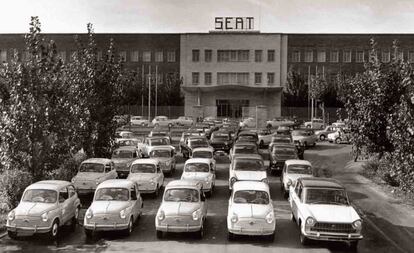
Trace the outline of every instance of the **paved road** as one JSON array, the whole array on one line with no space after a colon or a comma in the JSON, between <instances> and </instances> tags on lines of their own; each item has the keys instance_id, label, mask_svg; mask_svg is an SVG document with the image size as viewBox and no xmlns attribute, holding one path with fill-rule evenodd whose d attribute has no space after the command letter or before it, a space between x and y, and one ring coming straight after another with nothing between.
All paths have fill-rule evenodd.
<instances>
[{"instance_id":1,"label":"paved road","mask_svg":"<svg viewBox=\"0 0 414 253\"><path fill-rule=\"evenodd\" d=\"M7 236L0 241L0 252L72 252L76 251L85 252L199 252L235 252L239 253L252 252L350 252L345 243L317 242L310 246L304 247L299 243L299 231L295 224L290 221L290 208L287 201L283 197L280 190L280 182L278 177L272 176L270 181L271 193L275 208L277 221L277 229L275 241L271 243L260 238L246 237L241 237L231 242L227 241L226 223L227 207L229 194L227 186L229 160L223 157L217 160L217 173L216 190L208 202L209 207L205 235L201 241L188 234L169 234L162 240L157 240L155 233L154 220L156 212L161 200L161 196L156 199L149 197L144 197L145 211L143 216L130 237L125 237L112 233L106 233L91 241L86 238L80 225L74 233L67 231L62 231L60 239L56 243L49 242L40 237L25 238L18 241L11 240ZM318 143L318 147L306 151L305 158L312 161L320 170L322 174L330 175L334 171L338 174L338 168L344 168L349 158L349 147L322 143ZM396 245L394 241L386 236L388 232L392 232L395 228L391 226L378 229L375 224L365 223L363 230L364 240L358 245L358 252L374 252L378 253L387 252L409 252L411 245ZM183 161L180 157L176 173L166 181L179 178L182 171ZM358 196L351 192L351 198ZM336 170L332 170L333 166Z\"/></svg>"}]
</instances>

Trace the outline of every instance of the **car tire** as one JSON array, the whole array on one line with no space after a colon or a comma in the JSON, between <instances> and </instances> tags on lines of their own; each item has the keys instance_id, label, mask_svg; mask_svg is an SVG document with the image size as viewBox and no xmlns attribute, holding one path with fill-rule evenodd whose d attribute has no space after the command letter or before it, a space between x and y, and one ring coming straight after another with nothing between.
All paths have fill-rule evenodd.
<instances>
[{"instance_id":1,"label":"car tire","mask_svg":"<svg viewBox=\"0 0 414 253\"><path fill-rule=\"evenodd\" d=\"M311 128L311 125L307 125L306 128Z\"/></svg>"},{"instance_id":2,"label":"car tire","mask_svg":"<svg viewBox=\"0 0 414 253\"><path fill-rule=\"evenodd\" d=\"M50 232L48 234L49 239L52 240L56 240L59 234L59 222L58 220L54 220L52 224Z\"/></svg>"},{"instance_id":3,"label":"car tire","mask_svg":"<svg viewBox=\"0 0 414 253\"><path fill-rule=\"evenodd\" d=\"M341 142L341 138L336 138L335 141L336 144L340 144Z\"/></svg>"},{"instance_id":4,"label":"car tire","mask_svg":"<svg viewBox=\"0 0 414 253\"><path fill-rule=\"evenodd\" d=\"M326 136L322 134L321 136L320 134L320 138L319 136L320 141L324 141L326 138Z\"/></svg>"},{"instance_id":5,"label":"car tire","mask_svg":"<svg viewBox=\"0 0 414 253\"><path fill-rule=\"evenodd\" d=\"M10 238L14 240L18 239L17 232L9 231L7 231L7 233L9 237Z\"/></svg>"},{"instance_id":6,"label":"car tire","mask_svg":"<svg viewBox=\"0 0 414 253\"><path fill-rule=\"evenodd\" d=\"M157 230L156 231L156 235L157 239L162 239L163 237L163 231Z\"/></svg>"},{"instance_id":7,"label":"car tire","mask_svg":"<svg viewBox=\"0 0 414 253\"><path fill-rule=\"evenodd\" d=\"M170 123L168 125L169 128L172 128L173 125Z\"/></svg>"},{"instance_id":8,"label":"car tire","mask_svg":"<svg viewBox=\"0 0 414 253\"><path fill-rule=\"evenodd\" d=\"M141 123L142 128L143 127L147 125L143 122L144 123Z\"/></svg>"},{"instance_id":9,"label":"car tire","mask_svg":"<svg viewBox=\"0 0 414 253\"><path fill-rule=\"evenodd\" d=\"M228 237L228 241L233 241L235 238L235 234L234 234L230 232L228 232L227 237Z\"/></svg>"},{"instance_id":10,"label":"car tire","mask_svg":"<svg viewBox=\"0 0 414 253\"><path fill-rule=\"evenodd\" d=\"M360 241L351 241L350 243L349 241L349 246L350 250L355 251L357 251L358 242Z\"/></svg>"},{"instance_id":11,"label":"car tire","mask_svg":"<svg viewBox=\"0 0 414 253\"><path fill-rule=\"evenodd\" d=\"M95 234L95 232L93 230L87 229L85 227L84 232L85 234L88 239L90 239L94 238Z\"/></svg>"},{"instance_id":12,"label":"car tire","mask_svg":"<svg viewBox=\"0 0 414 253\"><path fill-rule=\"evenodd\" d=\"M308 239L300 230L300 243L304 246L309 245L310 239Z\"/></svg>"},{"instance_id":13,"label":"car tire","mask_svg":"<svg viewBox=\"0 0 414 253\"><path fill-rule=\"evenodd\" d=\"M312 145L312 147L315 147L316 146L316 142L315 141Z\"/></svg>"},{"instance_id":14,"label":"car tire","mask_svg":"<svg viewBox=\"0 0 414 253\"><path fill-rule=\"evenodd\" d=\"M202 239L204 235L204 225L203 223L199 231L196 232L196 235L197 239Z\"/></svg>"},{"instance_id":15,"label":"car tire","mask_svg":"<svg viewBox=\"0 0 414 253\"><path fill-rule=\"evenodd\" d=\"M124 235L126 236L130 236L132 233L134 225L133 222L133 216L131 216L129 221L128 224L128 228L124 230Z\"/></svg>"},{"instance_id":16,"label":"car tire","mask_svg":"<svg viewBox=\"0 0 414 253\"><path fill-rule=\"evenodd\" d=\"M309 146L308 145L306 141L305 140L304 145L305 148Z\"/></svg>"}]
</instances>

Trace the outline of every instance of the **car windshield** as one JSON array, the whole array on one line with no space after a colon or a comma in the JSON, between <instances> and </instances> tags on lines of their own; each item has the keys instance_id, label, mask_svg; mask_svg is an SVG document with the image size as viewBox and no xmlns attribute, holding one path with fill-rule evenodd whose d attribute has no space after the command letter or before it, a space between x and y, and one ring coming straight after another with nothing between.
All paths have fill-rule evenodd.
<instances>
[{"instance_id":1,"label":"car windshield","mask_svg":"<svg viewBox=\"0 0 414 253\"><path fill-rule=\"evenodd\" d=\"M176 189L169 189L165 192L164 197L164 201L177 202L198 202L199 200L199 194L198 190L194 189L178 188Z\"/></svg>"},{"instance_id":2,"label":"car windshield","mask_svg":"<svg viewBox=\"0 0 414 253\"><path fill-rule=\"evenodd\" d=\"M305 174L312 175L313 173L312 167L308 165L298 164L292 164L287 167L287 172L291 174Z\"/></svg>"},{"instance_id":3,"label":"car windshield","mask_svg":"<svg viewBox=\"0 0 414 253\"><path fill-rule=\"evenodd\" d=\"M234 168L235 170L244 171L265 171L266 169L262 160L256 159L237 159L233 162L235 163Z\"/></svg>"},{"instance_id":4,"label":"car windshield","mask_svg":"<svg viewBox=\"0 0 414 253\"><path fill-rule=\"evenodd\" d=\"M258 135L267 135L271 134L269 131L265 130L260 130L259 132L258 130Z\"/></svg>"},{"instance_id":5,"label":"car windshield","mask_svg":"<svg viewBox=\"0 0 414 253\"><path fill-rule=\"evenodd\" d=\"M257 149L256 146L250 145L249 146L245 145L247 146L236 146L234 152L236 154L255 154L257 153Z\"/></svg>"},{"instance_id":6,"label":"car windshield","mask_svg":"<svg viewBox=\"0 0 414 253\"><path fill-rule=\"evenodd\" d=\"M128 201L129 199L129 190L125 188L101 188L96 191L95 196L95 201Z\"/></svg>"},{"instance_id":7,"label":"car windshield","mask_svg":"<svg viewBox=\"0 0 414 253\"><path fill-rule=\"evenodd\" d=\"M199 139L195 140L190 140L190 141L189 145L194 148L197 147L203 147L208 146L208 144L205 140Z\"/></svg>"},{"instance_id":8,"label":"car windshield","mask_svg":"<svg viewBox=\"0 0 414 253\"><path fill-rule=\"evenodd\" d=\"M169 150L152 150L150 153L150 157L152 158L156 158L161 157L167 158L171 157L171 151Z\"/></svg>"},{"instance_id":9,"label":"car windshield","mask_svg":"<svg viewBox=\"0 0 414 253\"><path fill-rule=\"evenodd\" d=\"M291 143L291 140L287 138L276 138L278 139L273 139L272 142L277 143Z\"/></svg>"},{"instance_id":10,"label":"car windshield","mask_svg":"<svg viewBox=\"0 0 414 253\"><path fill-rule=\"evenodd\" d=\"M156 172L156 168L154 164L133 164L131 167L131 173L154 173Z\"/></svg>"},{"instance_id":11,"label":"car windshield","mask_svg":"<svg viewBox=\"0 0 414 253\"><path fill-rule=\"evenodd\" d=\"M122 136L124 138L132 138L133 137L133 133L125 132L123 133L121 133L120 136Z\"/></svg>"},{"instance_id":12,"label":"car windshield","mask_svg":"<svg viewBox=\"0 0 414 253\"><path fill-rule=\"evenodd\" d=\"M52 190L38 189L30 189L32 190L27 190L24 194L22 200L23 202L27 202L46 203L55 203L57 200L57 191Z\"/></svg>"},{"instance_id":13,"label":"car windshield","mask_svg":"<svg viewBox=\"0 0 414 253\"><path fill-rule=\"evenodd\" d=\"M241 204L255 204L268 205L269 203L269 197L268 193L264 191L248 190L239 190L241 191L236 191L234 194L234 203Z\"/></svg>"},{"instance_id":14,"label":"car windshield","mask_svg":"<svg viewBox=\"0 0 414 253\"><path fill-rule=\"evenodd\" d=\"M215 133L214 135L213 133L212 139L221 139L228 140L229 138L229 134L223 133Z\"/></svg>"},{"instance_id":15,"label":"car windshield","mask_svg":"<svg viewBox=\"0 0 414 253\"><path fill-rule=\"evenodd\" d=\"M137 146L137 145L139 142L140 141L128 140L122 140L118 142L118 145L121 146Z\"/></svg>"},{"instance_id":16,"label":"car windshield","mask_svg":"<svg viewBox=\"0 0 414 253\"><path fill-rule=\"evenodd\" d=\"M115 150L112 155L112 158L133 158L133 151L129 150Z\"/></svg>"},{"instance_id":17,"label":"car windshield","mask_svg":"<svg viewBox=\"0 0 414 253\"><path fill-rule=\"evenodd\" d=\"M188 163L190 164L186 164L185 167L184 171L187 172L209 172L209 165L205 163Z\"/></svg>"},{"instance_id":18,"label":"car windshield","mask_svg":"<svg viewBox=\"0 0 414 253\"><path fill-rule=\"evenodd\" d=\"M244 136L240 136L236 139L239 141L252 141L254 142L258 139L254 136L248 135L242 135Z\"/></svg>"},{"instance_id":19,"label":"car windshield","mask_svg":"<svg viewBox=\"0 0 414 253\"><path fill-rule=\"evenodd\" d=\"M292 131L292 136L302 136L306 135L306 132L304 131Z\"/></svg>"},{"instance_id":20,"label":"car windshield","mask_svg":"<svg viewBox=\"0 0 414 253\"><path fill-rule=\"evenodd\" d=\"M347 205L349 204L347 196L346 191L341 189L319 188L307 188L306 191L306 203L309 204L328 204Z\"/></svg>"},{"instance_id":21,"label":"car windshield","mask_svg":"<svg viewBox=\"0 0 414 253\"><path fill-rule=\"evenodd\" d=\"M212 152L208 151L195 151L197 152L193 152L192 155L193 158L213 158L213 156Z\"/></svg>"},{"instance_id":22,"label":"car windshield","mask_svg":"<svg viewBox=\"0 0 414 253\"><path fill-rule=\"evenodd\" d=\"M154 132L150 135L155 136L165 136L168 134L164 132Z\"/></svg>"},{"instance_id":23,"label":"car windshield","mask_svg":"<svg viewBox=\"0 0 414 253\"><path fill-rule=\"evenodd\" d=\"M157 139L150 139L149 142L150 146L156 146L165 145L169 145L169 143L167 139L165 138L161 138Z\"/></svg>"},{"instance_id":24,"label":"car windshield","mask_svg":"<svg viewBox=\"0 0 414 253\"><path fill-rule=\"evenodd\" d=\"M104 166L103 164L93 163L82 163L80 167L79 172L90 172L103 173L104 171Z\"/></svg>"},{"instance_id":25,"label":"car windshield","mask_svg":"<svg viewBox=\"0 0 414 253\"><path fill-rule=\"evenodd\" d=\"M289 155L291 156L295 155L295 149L291 148L287 148L277 147L273 149L273 153L279 155L287 155L285 156Z\"/></svg>"}]
</instances>

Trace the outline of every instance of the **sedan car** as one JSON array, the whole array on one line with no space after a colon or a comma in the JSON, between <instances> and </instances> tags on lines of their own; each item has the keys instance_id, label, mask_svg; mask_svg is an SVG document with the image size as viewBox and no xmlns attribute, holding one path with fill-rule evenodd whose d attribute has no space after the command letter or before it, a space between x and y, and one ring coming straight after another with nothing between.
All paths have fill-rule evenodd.
<instances>
[{"instance_id":1,"label":"sedan car","mask_svg":"<svg viewBox=\"0 0 414 253\"><path fill-rule=\"evenodd\" d=\"M207 202L204 194L202 190L202 185L195 181L176 180L169 182L165 188L162 202L157 212L155 219L156 234L158 238L162 238L165 232L195 232L199 238L202 238L204 233L204 226L207 215Z\"/></svg>"},{"instance_id":2,"label":"sedan car","mask_svg":"<svg viewBox=\"0 0 414 253\"><path fill-rule=\"evenodd\" d=\"M149 123L148 119L147 119L142 116L132 116L130 119L130 124L133 125L148 126L149 124Z\"/></svg>"},{"instance_id":3,"label":"sedan car","mask_svg":"<svg viewBox=\"0 0 414 253\"><path fill-rule=\"evenodd\" d=\"M251 154L255 154L259 155L259 151L257 146L255 143L249 142L241 142L234 144L233 148L230 150L229 157L230 160L233 160L235 156L242 155Z\"/></svg>"},{"instance_id":4,"label":"sedan car","mask_svg":"<svg viewBox=\"0 0 414 253\"><path fill-rule=\"evenodd\" d=\"M219 154L223 154L223 153L227 154L231 151L230 150L233 145L233 140L231 136L231 131L220 130L212 133L211 136L210 140L210 144L214 149L215 152Z\"/></svg>"},{"instance_id":5,"label":"sedan car","mask_svg":"<svg viewBox=\"0 0 414 253\"><path fill-rule=\"evenodd\" d=\"M6 225L7 231L10 238L15 239L19 236L26 236L36 234L48 234L50 239L56 239L62 226L69 224L73 230L75 230L81 205L77 194L74 187L70 182L57 180L46 180L34 183L26 188L23 194L20 202L16 208L9 212Z\"/></svg>"},{"instance_id":6,"label":"sedan car","mask_svg":"<svg viewBox=\"0 0 414 253\"><path fill-rule=\"evenodd\" d=\"M131 146L124 146L114 150L112 154L111 159L114 163L119 178L125 178L128 176L129 172L129 168L132 162L137 159L141 158L141 155L139 149L135 147Z\"/></svg>"},{"instance_id":7,"label":"sedan car","mask_svg":"<svg viewBox=\"0 0 414 253\"><path fill-rule=\"evenodd\" d=\"M84 222L84 231L87 237L93 237L95 232L102 231L122 231L125 235L130 235L136 222L142 214L143 202L135 182L125 179L117 179L113 180L108 180L100 184L97 188L92 203L85 213Z\"/></svg>"},{"instance_id":8,"label":"sedan car","mask_svg":"<svg viewBox=\"0 0 414 253\"><path fill-rule=\"evenodd\" d=\"M210 161L213 165L213 170L217 169L216 168L216 161L214 158L214 149L211 147L203 147L199 148L195 148L192 152L192 154L191 158L202 158L209 159Z\"/></svg>"},{"instance_id":9,"label":"sedan car","mask_svg":"<svg viewBox=\"0 0 414 253\"><path fill-rule=\"evenodd\" d=\"M243 119L239 124L240 127L244 128L248 127L246 128L251 128L256 127L256 122L255 118L251 117L250 117Z\"/></svg>"},{"instance_id":10,"label":"sedan car","mask_svg":"<svg viewBox=\"0 0 414 253\"><path fill-rule=\"evenodd\" d=\"M274 118L274 119L267 121L266 122L266 126L269 128L273 128L281 126L290 126L295 125L295 122L291 120L283 118Z\"/></svg>"},{"instance_id":11,"label":"sedan car","mask_svg":"<svg viewBox=\"0 0 414 253\"><path fill-rule=\"evenodd\" d=\"M276 173L281 173L281 172L286 160L294 159L298 159L298 155L296 147L293 145L273 145L270 153L269 160L269 168L271 172Z\"/></svg>"},{"instance_id":12,"label":"sedan car","mask_svg":"<svg viewBox=\"0 0 414 253\"><path fill-rule=\"evenodd\" d=\"M267 236L270 241L274 240L276 224L276 220L273 207L268 184L260 182L241 181L243 182L235 182L233 188L233 192L230 197L229 202L227 218L228 238L230 240L234 239L235 235L244 235Z\"/></svg>"},{"instance_id":13,"label":"sedan car","mask_svg":"<svg viewBox=\"0 0 414 253\"><path fill-rule=\"evenodd\" d=\"M201 147L210 147L210 146L205 136L189 136L186 140L184 144L181 148L181 151L184 158L188 158L191 156L192 152L193 149Z\"/></svg>"},{"instance_id":14,"label":"sedan car","mask_svg":"<svg viewBox=\"0 0 414 253\"><path fill-rule=\"evenodd\" d=\"M211 196L213 192L215 184L215 174L214 165L210 159L202 158L193 158L186 161L184 165L183 172L181 178L183 180L191 180L199 182L202 184L202 190L209 196Z\"/></svg>"},{"instance_id":15,"label":"sedan car","mask_svg":"<svg viewBox=\"0 0 414 253\"><path fill-rule=\"evenodd\" d=\"M105 158L92 158L86 160L82 162L76 175L72 180L78 194L87 194L94 193L98 185L102 182L109 179L115 179L119 177L115 169L114 163L110 160Z\"/></svg>"},{"instance_id":16,"label":"sedan car","mask_svg":"<svg viewBox=\"0 0 414 253\"><path fill-rule=\"evenodd\" d=\"M336 132L339 128L340 127L329 126L325 127L325 129L316 131L315 132L315 133L320 141L324 141L328 136L328 134Z\"/></svg>"},{"instance_id":17,"label":"sedan car","mask_svg":"<svg viewBox=\"0 0 414 253\"><path fill-rule=\"evenodd\" d=\"M168 117L164 116L156 116L151 122L153 126L168 126L170 129L174 124L174 120L169 120Z\"/></svg>"},{"instance_id":18,"label":"sedan car","mask_svg":"<svg viewBox=\"0 0 414 253\"><path fill-rule=\"evenodd\" d=\"M361 233L362 229L362 220L350 203L345 188L339 182L333 179L323 178L311 178L299 178L294 186L290 188L290 196L289 200L292 212L292 220L295 220L300 229L300 242L304 245L308 244L309 240L342 241L348 241L351 248L356 249L358 243L363 237Z\"/></svg>"},{"instance_id":19,"label":"sedan car","mask_svg":"<svg viewBox=\"0 0 414 253\"><path fill-rule=\"evenodd\" d=\"M335 142L336 144L347 143L351 143L351 131L348 129L338 129L337 131L332 133L328 134L328 138L327 138L330 143Z\"/></svg>"},{"instance_id":20,"label":"sedan car","mask_svg":"<svg viewBox=\"0 0 414 253\"><path fill-rule=\"evenodd\" d=\"M312 177L314 173L313 174L313 169L311 164L309 161L303 160L286 160L284 165L280 179L281 180L281 184L282 192L284 193L284 197L287 198L289 195L290 187L295 184L297 179L301 177Z\"/></svg>"},{"instance_id":21,"label":"sedan car","mask_svg":"<svg viewBox=\"0 0 414 253\"><path fill-rule=\"evenodd\" d=\"M190 126L194 124L194 119L192 117L186 116L182 116L178 117L178 118L174 120L174 123L179 126Z\"/></svg>"},{"instance_id":22,"label":"sedan car","mask_svg":"<svg viewBox=\"0 0 414 253\"><path fill-rule=\"evenodd\" d=\"M272 139L275 134L276 133L272 133L270 129L261 129L257 131L258 135L258 140L260 149L261 148L263 148L269 145L270 144Z\"/></svg>"},{"instance_id":23,"label":"sedan car","mask_svg":"<svg viewBox=\"0 0 414 253\"><path fill-rule=\"evenodd\" d=\"M258 134L257 132L249 131L240 131L235 140L235 143L240 142L252 142L257 144L258 146L259 142Z\"/></svg>"},{"instance_id":24,"label":"sedan car","mask_svg":"<svg viewBox=\"0 0 414 253\"><path fill-rule=\"evenodd\" d=\"M176 168L175 149L171 147L167 146L156 146L151 149L151 150L149 154L149 157L158 161L159 161L161 169L164 174L172 175L174 172Z\"/></svg>"},{"instance_id":25,"label":"sedan car","mask_svg":"<svg viewBox=\"0 0 414 253\"><path fill-rule=\"evenodd\" d=\"M140 159L135 161L134 161L130 167L130 173L127 179L128 179L137 183L138 189L140 193L153 193L155 197L159 195L164 184L164 174L161 169L160 162L156 159Z\"/></svg>"},{"instance_id":26,"label":"sedan car","mask_svg":"<svg viewBox=\"0 0 414 253\"><path fill-rule=\"evenodd\" d=\"M317 118L313 118L312 120L304 123L304 126L307 128L319 129L323 129L325 125L323 119Z\"/></svg>"},{"instance_id":27,"label":"sedan car","mask_svg":"<svg viewBox=\"0 0 414 253\"><path fill-rule=\"evenodd\" d=\"M245 154L247 155L240 155L234 158L231 162L229 170L229 190L231 191L233 188L233 184L238 181L260 181L266 183L270 182L268 180L266 168L265 169L263 158L259 155Z\"/></svg>"},{"instance_id":28,"label":"sedan car","mask_svg":"<svg viewBox=\"0 0 414 253\"><path fill-rule=\"evenodd\" d=\"M145 140L142 146L141 153L143 157L149 157L149 153L153 147L158 146L170 146L173 148L174 148L171 144L170 139L167 137L163 137L160 136L156 137L149 137L145 138Z\"/></svg>"},{"instance_id":29,"label":"sedan car","mask_svg":"<svg viewBox=\"0 0 414 253\"><path fill-rule=\"evenodd\" d=\"M292 131L292 138L294 143L300 145L302 145L306 147L311 146L316 146L316 142L318 141L318 137L315 134L314 130L310 129L307 129L303 130L296 130Z\"/></svg>"}]
</instances>

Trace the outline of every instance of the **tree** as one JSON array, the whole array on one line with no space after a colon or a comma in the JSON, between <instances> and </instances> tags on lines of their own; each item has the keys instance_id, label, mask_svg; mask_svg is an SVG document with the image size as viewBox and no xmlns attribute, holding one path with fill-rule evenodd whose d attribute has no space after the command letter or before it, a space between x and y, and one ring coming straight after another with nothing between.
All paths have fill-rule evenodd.
<instances>
[{"instance_id":1,"label":"tree","mask_svg":"<svg viewBox=\"0 0 414 253\"><path fill-rule=\"evenodd\" d=\"M287 78L286 87L283 94L284 100L284 105L287 106L299 107L300 106L307 106L308 96L308 87L305 82L305 79L298 73L291 68L290 67L289 73L288 71Z\"/></svg>"}]
</instances>

